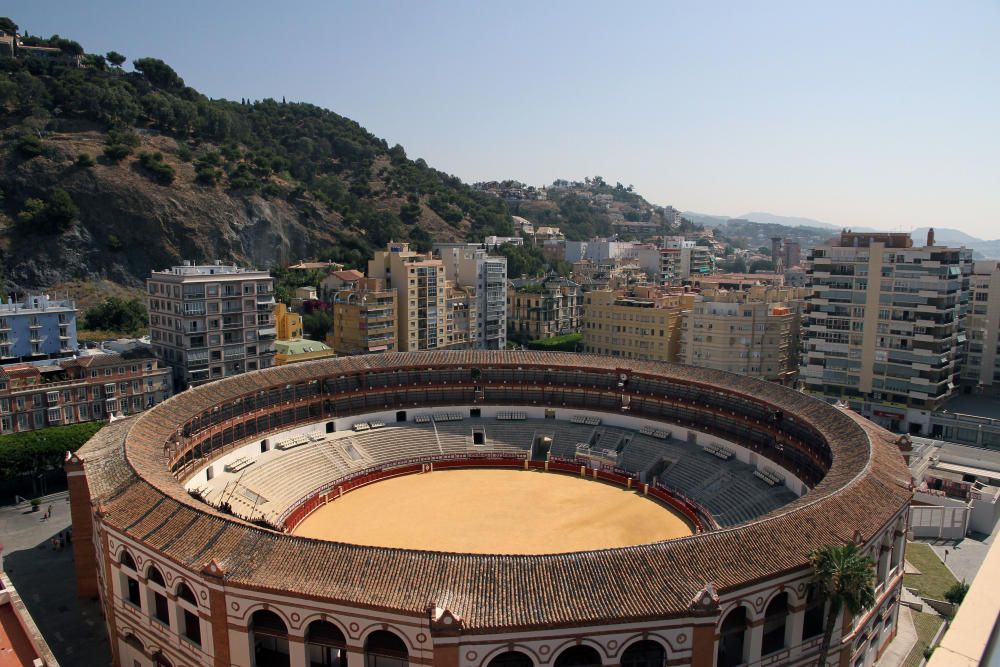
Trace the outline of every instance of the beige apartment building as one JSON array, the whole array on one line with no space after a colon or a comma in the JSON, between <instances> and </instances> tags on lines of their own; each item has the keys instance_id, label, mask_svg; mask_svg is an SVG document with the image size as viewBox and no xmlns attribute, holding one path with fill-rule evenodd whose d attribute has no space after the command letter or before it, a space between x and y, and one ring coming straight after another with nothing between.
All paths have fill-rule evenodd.
<instances>
[{"instance_id":1,"label":"beige apartment building","mask_svg":"<svg viewBox=\"0 0 1000 667\"><path fill-rule=\"evenodd\" d=\"M326 342L338 355L350 355L397 351L397 290L387 289L384 281L372 278L363 278L355 286L331 292L332 327Z\"/></svg>"},{"instance_id":2,"label":"beige apartment building","mask_svg":"<svg viewBox=\"0 0 1000 667\"><path fill-rule=\"evenodd\" d=\"M804 288L771 288L764 286L755 286L745 291L705 290L698 301L683 316L679 360L687 364L735 373L783 383L792 383L797 375L799 360L798 350L801 315L809 290Z\"/></svg>"},{"instance_id":3,"label":"beige apartment building","mask_svg":"<svg viewBox=\"0 0 1000 667\"><path fill-rule=\"evenodd\" d=\"M626 289L593 291L584 294L583 329L583 343L585 352L638 360L675 361L679 353L682 312L694 305L694 295L679 289L670 290L648 285L640 285Z\"/></svg>"},{"instance_id":4,"label":"beige apartment building","mask_svg":"<svg viewBox=\"0 0 1000 667\"><path fill-rule=\"evenodd\" d=\"M963 383L984 389L995 387L1000 388L1000 262L993 260L974 262L970 282L971 297L969 313L966 319L967 341L966 354L961 376Z\"/></svg>"},{"instance_id":5,"label":"beige apartment building","mask_svg":"<svg viewBox=\"0 0 1000 667\"><path fill-rule=\"evenodd\" d=\"M376 251L368 266L368 277L384 281L385 287L396 292L397 321L397 343L399 351L406 351L442 349L449 347L448 316L449 309L448 298L449 282L446 277L444 264L441 259L410 250L408 243L389 242L385 250Z\"/></svg>"},{"instance_id":6,"label":"beige apartment building","mask_svg":"<svg viewBox=\"0 0 1000 667\"><path fill-rule=\"evenodd\" d=\"M273 312L274 304L273 282L269 272L223 264L197 265L187 262L163 271L153 271L147 281L151 343L156 356L174 369L175 383L179 388L268 367L274 365L276 329Z\"/></svg>"}]
</instances>

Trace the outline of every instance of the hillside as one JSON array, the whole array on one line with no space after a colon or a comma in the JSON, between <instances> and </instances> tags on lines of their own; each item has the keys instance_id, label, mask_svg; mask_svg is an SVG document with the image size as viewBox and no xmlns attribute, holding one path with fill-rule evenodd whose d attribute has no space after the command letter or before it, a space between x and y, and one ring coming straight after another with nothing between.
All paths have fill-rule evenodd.
<instances>
[{"instance_id":1,"label":"hillside","mask_svg":"<svg viewBox=\"0 0 1000 667\"><path fill-rule=\"evenodd\" d=\"M533 195L518 199L507 199L507 205L512 214L528 219L537 226L558 226L569 240L584 240L598 236L604 237L616 234L623 240L642 240L653 235L681 234L701 227L683 217L672 207L655 206L631 188L617 182L613 187L599 175L581 182L558 180L544 190L545 199L532 198L538 190L513 181L478 183L472 187L500 194L513 192Z\"/></svg>"},{"instance_id":2,"label":"hillside","mask_svg":"<svg viewBox=\"0 0 1000 667\"><path fill-rule=\"evenodd\" d=\"M189 87L167 63L146 57L132 61L134 72L125 72L116 54L87 55L77 42L56 37L33 42L60 47L64 57L46 58L24 55L0 59L0 268L4 291L44 288L73 281L109 280L122 285L140 286L148 272L186 259L235 261L270 267L305 257L323 257L362 267L371 250L391 239L409 241L428 249L431 239L453 240L511 233L510 217L503 200L481 193L374 136L356 122L307 103L214 100Z\"/></svg>"}]
</instances>

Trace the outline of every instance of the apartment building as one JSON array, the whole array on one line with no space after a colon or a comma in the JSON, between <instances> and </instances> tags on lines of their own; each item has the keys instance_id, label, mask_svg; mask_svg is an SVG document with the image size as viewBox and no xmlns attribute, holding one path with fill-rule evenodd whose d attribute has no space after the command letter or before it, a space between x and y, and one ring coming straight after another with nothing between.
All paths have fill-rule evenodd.
<instances>
[{"instance_id":1,"label":"apartment building","mask_svg":"<svg viewBox=\"0 0 1000 667\"><path fill-rule=\"evenodd\" d=\"M894 431L929 433L930 413L940 407L952 395L958 375L972 266L970 249L935 246L931 229L925 246L915 247L908 233L855 233L847 230L831 241L814 248L811 256L813 295L808 301L802 334L804 348L800 375L807 390L848 401L855 410Z\"/></svg>"},{"instance_id":2,"label":"apartment building","mask_svg":"<svg viewBox=\"0 0 1000 667\"><path fill-rule=\"evenodd\" d=\"M275 303L272 278L268 272L217 263L209 265L186 264L161 271L153 271L147 282L149 297L150 335L153 348L158 357L175 370L175 383L180 387L190 386L274 365L276 330L273 311Z\"/></svg>"},{"instance_id":3,"label":"apartment building","mask_svg":"<svg viewBox=\"0 0 1000 667\"><path fill-rule=\"evenodd\" d=\"M682 281L690 280L710 274L714 269L714 256L709 246L699 246L696 242L684 240L680 237L668 237L665 246L659 249L659 274L658 281L663 285L678 284Z\"/></svg>"},{"instance_id":4,"label":"apartment building","mask_svg":"<svg viewBox=\"0 0 1000 667\"><path fill-rule=\"evenodd\" d=\"M397 324L397 344L400 351L444 349L448 347L448 292L449 282L445 274L445 263L439 258L409 250L409 243L396 243L390 242L384 250L376 251L368 266L368 277L382 280L386 288L396 291Z\"/></svg>"},{"instance_id":5,"label":"apartment building","mask_svg":"<svg viewBox=\"0 0 1000 667\"><path fill-rule=\"evenodd\" d=\"M799 358L798 350L801 316L809 290L801 288L770 288L766 286L755 286L746 290L736 291L709 289L702 292L699 299L683 316L679 360L687 364L730 372L791 385L798 374Z\"/></svg>"},{"instance_id":6,"label":"apartment building","mask_svg":"<svg viewBox=\"0 0 1000 667\"><path fill-rule=\"evenodd\" d=\"M455 286L470 290L469 295L476 298L476 321L469 324L475 326L469 341L471 347L482 349L504 349L506 345L507 321L507 259L501 256L491 256L484 246L476 244L435 243L432 250L444 263L446 276Z\"/></svg>"},{"instance_id":7,"label":"apartment building","mask_svg":"<svg viewBox=\"0 0 1000 667\"><path fill-rule=\"evenodd\" d=\"M582 323L583 293L579 284L567 278L551 275L540 279L516 279L509 281L507 296L508 300L508 336L522 341L538 339L579 331Z\"/></svg>"},{"instance_id":8,"label":"apartment building","mask_svg":"<svg viewBox=\"0 0 1000 667\"><path fill-rule=\"evenodd\" d=\"M78 350L75 303L71 300L53 300L44 295L26 297L21 303L12 300L6 303L0 300L0 363L9 363L65 357L75 354Z\"/></svg>"},{"instance_id":9,"label":"apartment building","mask_svg":"<svg viewBox=\"0 0 1000 667\"><path fill-rule=\"evenodd\" d=\"M12 364L0 367L0 433L24 432L51 426L85 422L138 413L165 400L173 394L172 370L162 365L149 348L141 347L117 353L97 352L74 358Z\"/></svg>"},{"instance_id":10,"label":"apartment building","mask_svg":"<svg viewBox=\"0 0 1000 667\"><path fill-rule=\"evenodd\" d=\"M1000 262L993 260L974 262L970 279L971 299L966 325L967 337L965 355L961 371L961 379L963 383L981 389L993 389L1000 388Z\"/></svg>"},{"instance_id":11,"label":"apartment building","mask_svg":"<svg viewBox=\"0 0 1000 667\"><path fill-rule=\"evenodd\" d=\"M397 339L398 324L397 319L397 291L388 289L382 280L364 277L353 287L338 290L331 293L332 327L326 343L339 355L350 355L383 352L393 352L398 350Z\"/></svg>"},{"instance_id":12,"label":"apartment building","mask_svg":"<svg viewBox=\"0 0 1000 667\"><path fill-rule=\"evenodd\" d=\"M446 312L447 320L447 329L446 346L450 349L474 349L478 348L480 315L478 310L479 302L475 288L469 287L455 286L449 281L447 288Z\"/></svg>"},{"instance_id":13,"label":"apartment building","mask_svg":"<svg viewBox=\"0 0 1000 667\"><path fill-rule=\"evenodd\" d=\"M679 289L664 289L657 286L642 285L618 290L603 290L587 292L584 296L583 327L583 343L585 352L639 360L675 361L679 355L682 312L694 305L694 295Z\"/></svg>"}]
</instances>

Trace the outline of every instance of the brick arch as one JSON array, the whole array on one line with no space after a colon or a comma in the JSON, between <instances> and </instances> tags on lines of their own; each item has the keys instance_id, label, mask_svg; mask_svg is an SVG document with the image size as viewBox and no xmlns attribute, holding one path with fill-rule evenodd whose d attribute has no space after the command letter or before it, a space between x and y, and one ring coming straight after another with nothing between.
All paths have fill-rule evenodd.
<instances>
[{"instance_id":1,"label":"brick arch","mask_svg":"<svg viewBox=\"0 0 1000 667\"><path fill-rule=\"evenodd\" d=\"M648 640L660 644L669 655L684 650L678 647L674 647L671 641L667 638L661 635L647 632L638 632L620 641L617 652L611 657L620 660L625 651L633 644L640 641Z\"/></svg>"},{"instance_id":2,"label":"brick arch","mask_svg":"<svg viewBox=\"0 0 1000 667\"><path fill-rule=\"evenodd\" d=\"M566 649L572 646L579 644L585 645L595 649L603 658L610 658L611 654L607 648L591 638L574 638L565 640L562 644L553 645L550 652L552 662Z\"/></svg>"},{"instance_id":3,"label":"brick arch","mask_svg":"<svg viewBox=\"0 0 1000 667\"><path fill-rule=\"evenodd\" d=\"M520 644L505 644L494 649L484 656L479 663L482 667L487 667L492 659L504 653L515 651L525 655L537 666L543 664L542 658L538 656L537 651L526 645Z\"/></svg>"},{"instance_id":4,"label":"brick arch","mask_svg":"<svg viewBox=\"0 0 1000 667\"><path fill-rule=\"evenodd\" d=\"M326 612L315 612L303 617L300 622L304 635L307 630L309 625L315 621L326 621L337 627L342 633L346 639L352 637L347 624L337 616Z\"/></svg>"},{"instance_id":5,"label":"brick arch","mask_svg":"<svg viewBox=\"0 0 1000 667\"><path fill-rule=\"evenodd\" d=\"M368 637L373 633L380 630L390 632L400 637L406 646L408 651L412 653L421 650L420 647L414 645L408 634L397 627L393 625L382 622L376 622L362 628L359 632L358 639L363 649Z\"/></svg>"},{"instance_id":6,"label":"brick arch","mask_svg":"<svg viewBox=\"0 0 1000 667\"><path fill-rule=\"evenodd\" d=\"M756 621L763 618L763 610L758 614L753 603L749 600L742 599L731 602L726 606L721 608L715 626L716 635L721 629L722 624L726 617L733 611L742 606L747 609L747 617L748 621Z\"/></svg>"}]
</instances>

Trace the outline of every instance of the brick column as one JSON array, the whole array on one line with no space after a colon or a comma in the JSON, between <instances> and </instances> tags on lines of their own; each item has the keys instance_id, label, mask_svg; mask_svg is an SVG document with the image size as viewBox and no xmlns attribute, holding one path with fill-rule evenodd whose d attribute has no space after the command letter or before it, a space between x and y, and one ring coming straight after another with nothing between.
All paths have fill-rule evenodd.
<instances>
[{"instance_id":1,"label":"brick column","mask_svg":"<svg viewBox=\"0 0 1000 667\"><path fill-rule=\"evenodd\" d=\"M715 663L716 641L717 640L715 619L711 618L704 622L693 625L691 629L692 639L692 650L691 667L714 667Z\"/></svg>"},{"instance_id":2,"label":"brick column","mask_svg":"<svg viewBox=\"0 0 1000 667\"><path fill-rule=\"evenodd\" d=\"M68 484L73 535L72 543L77 594L78 598L95 599L99 597L98 568L94 544L94 520L88 482L84 468L84 462L74 454L68 454L64 464Z\"/></svg>"},{"instance_id":3,"label":"brick column","mask_svg":"<svg viewBox=\"0 0 1000 667\"><path fill-rule=\"evenodd\" d=\"M230 667L231 663L230 642L225 591L222 587L225 575L214 558L202 571L208 585L209 597L209 621L211 628L214 662L214 667Z\"/></svg>"}]
</instances>

